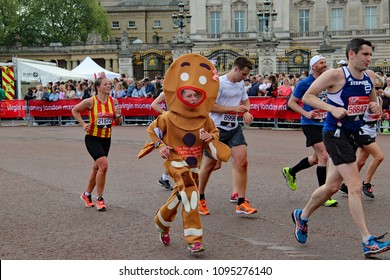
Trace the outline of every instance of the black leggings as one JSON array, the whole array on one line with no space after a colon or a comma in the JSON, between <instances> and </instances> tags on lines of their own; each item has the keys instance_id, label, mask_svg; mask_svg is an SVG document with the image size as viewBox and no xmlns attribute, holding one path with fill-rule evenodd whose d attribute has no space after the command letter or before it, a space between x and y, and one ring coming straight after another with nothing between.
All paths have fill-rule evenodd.
<instances>
[{"instance_id":1,"label":"black leggings","mask_svg":"<svg viewBox=\"0 0 390 280\"><path fill-rule=\"evenodd\" d=\"M111 138L105 138L88 135L85 135L85 144L87 149L89 153L95 161L101 157L107 157L108 155L111 143Z\"/></svg>"}]
</instances>

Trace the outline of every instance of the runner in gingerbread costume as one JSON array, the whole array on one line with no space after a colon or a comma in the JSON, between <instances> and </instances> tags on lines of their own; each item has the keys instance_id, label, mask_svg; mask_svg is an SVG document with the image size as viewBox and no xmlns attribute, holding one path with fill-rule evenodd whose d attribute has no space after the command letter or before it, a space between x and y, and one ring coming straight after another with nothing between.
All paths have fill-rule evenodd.
<instances>
[{"instance_id":1,"label":"runner in gingerbread costume","mask_svg":"<svg viewBox=\"0 0 390 280\"><path fill-rule=\"evenodd\" d=\"M182 204L182 215L185 241L188 246L188 250L193 253L203 251L202 239L203 233L198 207L198 174L204 150L205 148L216 159L224 161L228 160L230 156L230 148L219 141L219 133L212 120L209 116L209 112L215 102L219 87L219 77L213 64L204 57L196 54L187 54L176 59L169 68L165 76L164 85L164 92L167 105L169 109L150 124L147 130L151 141L146 143L138 155L139 159L157 148L161 156L165 160L164 164L170 175L174 180L176 185L167 201L157 212L155 216L155 222L160 231L160 241L166 246L170 244L169 229L176 216L178 207Z\"/></svg>"}]
</instances>

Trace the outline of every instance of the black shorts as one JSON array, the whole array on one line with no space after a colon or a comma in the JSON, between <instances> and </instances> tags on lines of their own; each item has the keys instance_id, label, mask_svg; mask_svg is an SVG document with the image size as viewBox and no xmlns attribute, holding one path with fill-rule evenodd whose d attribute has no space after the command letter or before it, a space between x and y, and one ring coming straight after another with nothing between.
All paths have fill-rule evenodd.
<instances>
[{"instance_id":1,"label":"black shorts","mask_svg":"<svg viewBox=\"0 0 390 280\"><path fill-rule=\"evenodd\" d=\"M230 131L219 128L218 127L220 136L219 141L229 146L230 148L234 146L245 145L247 145L241 126L242 125L238 125L235 129L231 130ZM204 154L204 155L210 158L212 158L212 156L205 149Z\"/></svg>"},{"instance_id":2,"label":"black shorts","mask_svg":"<svg viewBox=\"0 0 390 280\"><path fill-rule=\"evenodd\" d=\"M101 157L107 157L108 155L111 143L111 138L105 138L88 135L85 135L85 144L87 149L89 153L95 161Z\"/></svg>"},{"instance_id":3,"label":"black shorts","mask_svg":"<svg viewBox=\"0 0 390 280\"><path fill-rule=\"evenodd\" d=\"M323 141L327 151L335 166L341 164L355 162L356 160L356 151L358 147L358 139L359 135L358 132L354 133L347 132L342 130L339 137L334 137L335 131L324 131L323 134Z\"/></svg>"},{"instance_id":4,"label":"black shorts","mask_svg":"<svg viewBox=\"0 0 390 280\"><path fill-rule=\"evenodd\" d=\"M302 125L302 129L304 134L306 137L306 147L310 147L317 143L323 142L323 133L322 135L323 126L317 125Z\"/></svg>"},{"instance_id":5,"label":"black shorts","mask_svg":"<svg viewBox=\"0 0 390 280\"><path fill-rule=\"evenodd\" d=\"M369 135L359 135L358 138L358 147L363 148L361 147L369 145L373 143L374 143L376 138L375 137L373 138Z\"/></svg>"}]
</instances>

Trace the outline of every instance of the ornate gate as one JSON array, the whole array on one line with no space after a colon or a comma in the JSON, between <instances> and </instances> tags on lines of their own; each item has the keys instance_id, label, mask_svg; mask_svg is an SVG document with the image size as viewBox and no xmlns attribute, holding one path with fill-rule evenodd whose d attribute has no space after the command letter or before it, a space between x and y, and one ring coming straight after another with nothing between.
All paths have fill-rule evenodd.
<instances>
[{"instance_id":1,"label":"ornate gate","mask_svg":"<svg viewBox=\"0 0 390 280\"><path fill-rule=\"evenodd\" d=\"M148 77L152 80L158 75L162 76L165 74L166 64L170 65L168 64L172 61L166 61L166 55L164 51L156 50L148 50L146 51L142 51L134 55L133 64L134 62L134 78L141 81L144 77Z\"/></svg>"},{"instance_id":2,"label":"ornate gate","mask_svg":"<svg viewBox=\"0 0 390 280\"><path fill-rule=\"evenodd\" d=\"M311 49L303 47L292 47L290 48L285 50L285 57L284 61L286 62L287 73L289 74L293 74L300 73L304 70L308 70L309 72L309 64L311 57Z\"/></svg>"},{"instance_id":3,"label":"ornate gate","mask_svg":"<svg viewBox=\"0 0 390 280\"><path fill-rule=\"evenodd\" d=\"M249 53L248 51L241 51L239 50L226 45L222 45L222 46L211 49L209 51L205 52L200 52L200 54L206 57L214 63L220 75L225 74L233 67L234 60L239 56L244 56L248 57ZM254 69L257 69L257 65L256 65L254 65ZM257 64L257 60L256 59L256 64Z\"/></svg>"}]
</instances>

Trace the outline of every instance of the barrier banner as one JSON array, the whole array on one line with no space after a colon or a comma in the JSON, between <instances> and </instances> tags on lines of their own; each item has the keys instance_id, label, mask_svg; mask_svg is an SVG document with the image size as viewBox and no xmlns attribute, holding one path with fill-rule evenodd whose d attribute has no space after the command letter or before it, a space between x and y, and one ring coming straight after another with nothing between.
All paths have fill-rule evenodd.
<instances>
[{"instance_id":1,"label":"barrier banner","mask_svg":"<svg viewBox=\"0 0 390 280\"><path fill-rule=\"evenodd\" d=\"M287 109L286 103L287 99L285 98L259 97L250 97L251 108L250 111L254 118L266 118L289 119L300 119L300 114ZM76 99L74 100L61 100L54 102L50 102L38 100L29 100L29 115L33 117L49 117L72 116L71 109L82 100ZM160 115L150 106L154 99L150 98L123 98L117 99L122 109L122 116L156 116ZM26 100L2 100L0 103L0 118L26 118ZM81 113L84 116L88 115L88 111L85 111ZM165 109L165 103L159 104ZM383 111L390 113L389 109Z\"/></svg>"},{"instance_id":2,"label":"barrier banner","mask_svg":"<svg viewBox=\"0 0 390 280\"><path fill-rule=\"evenodd\" d=\"M29 100L29 108L30 116L35 117L51 117L68 116L72 116L71 110L72 110L74 106L78 104L82 100L76 99L72 99L68 100L63 100L48 102L49 101L33 100ZM82 115L88 115L87 111L83 112L82 111Z\"/></svg>"},{"instance_id":3,"label":"barrier banner","mask_svg":"<svg viewBox=\"0 0 390 280\"><path fill-rule=\"evenodd\" d=\"M1 101L0 102L0 118L25 118L26 116L26 101L24 100L3 100Z\"/></svg>"},{"instance_id":4,"label":"barrier banner","mask_svg":"<svg viewBox=\"0 0 390 280\"><path fill-rule=\"evenodd\" d=\"M283 98L261 97L250 97L250 112L254 118L267 118L290 119L300 119L301 115L298 113L287 109L287 98Z\"/></svg>"},{"instance_id":5,"label":"barrier banner","mask_svg":"<svg viewBox=\"0 0 390 280\"><path fill-rule=\"evenodd\" d=\"M125 116L157 116L160 114L154 110L151 106L151 102L152 103L154 99L152 98L119 98L118 101L122 109L122 115Z\"/></svg>"}]
</instances>

